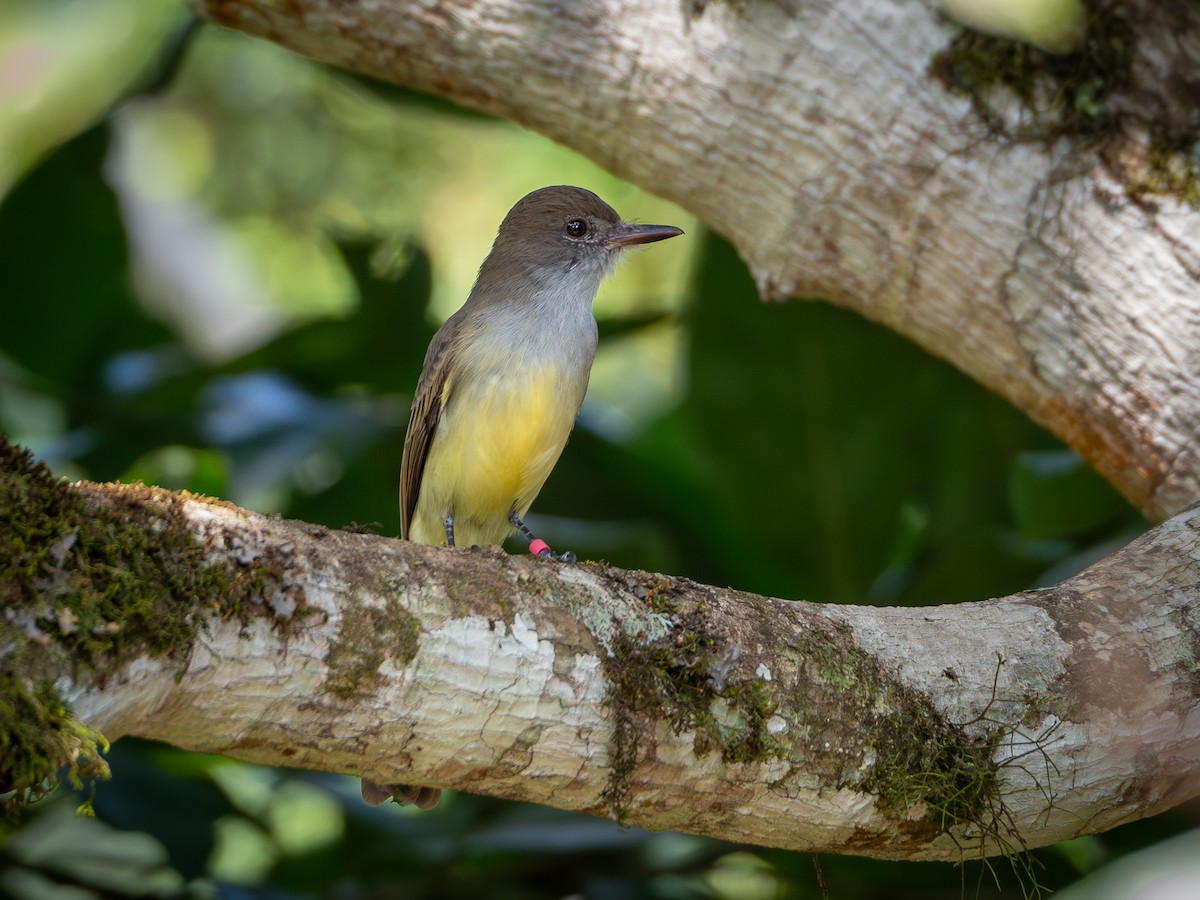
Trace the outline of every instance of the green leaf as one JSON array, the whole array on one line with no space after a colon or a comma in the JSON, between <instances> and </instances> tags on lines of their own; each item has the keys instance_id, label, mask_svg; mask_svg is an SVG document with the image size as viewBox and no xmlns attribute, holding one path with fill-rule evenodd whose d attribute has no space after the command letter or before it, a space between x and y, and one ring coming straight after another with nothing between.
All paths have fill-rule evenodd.
<instances>
[{"instance_id":1,"label":"green leaf","mask_svg":"<svg viewBox=\"0 0 1200 900\"><path fill-rule=\"evenodd\" d=\"M1065 449L1022 452L1014 461L1009 482L1009 497L1016 525L1023 536L1031 538L1057 538L1081 536L1111 526L1129 513L1129 506L1123 498L1073 451Z\"/></svg>"}]
</instances>

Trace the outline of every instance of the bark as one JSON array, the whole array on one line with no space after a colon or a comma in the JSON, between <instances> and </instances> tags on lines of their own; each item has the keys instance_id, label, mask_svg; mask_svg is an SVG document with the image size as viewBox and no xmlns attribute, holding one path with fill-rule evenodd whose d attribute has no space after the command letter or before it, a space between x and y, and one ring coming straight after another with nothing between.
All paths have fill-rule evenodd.
<instances>
[{"instance_id":1,"label":"bark","mask_svg":"<svg viewBox=\"0 0 1200 900\"><path fill-rule=\"evenodd\" d=\"M78 722L111 738L135 735L256 762L354 774L385 783L421 783L552 805L655 829L674 829L762 845L912 859L948 858L1042 844L1104 830L1185 801L1200 790L1200 508L1180 514L1083 573L1053 588L943 608L887 609L778 600L600 564L565 565L488 550L447 550L261 516L226 504L148 488L80 483L52 506L82 509L72 541L50 540L28 616L7 612L38 645L30 659L70 702ZM133 624L122 625L123 655L80 660L59 586L95 547L88 528L127 520L153 539L124 560L105 555L104 572L124 567L123 589L136 599L162 583L212 585L210 595L178 596L146 626L150 642L166 617L200 626L179 645L140 649ZM175 548L153 569L146 560L160 534ZM23 523L25 534L54 535L53 519ZM184 533L199 553L180 550Z\"/></svg>"},{"instance_id":2,"label":"bark","mask_svg":"<svg viewBox=\"0 0 1200 900\"><path fill-rule=\"evenodd\" d=\"M659 0L562 3L551 0L396 0L199 0L200 10L217 22L274 40L296 51L504 116L576 149L618 174L683 205L738 246L767 298L819 295L898 330L1002 395L1075 448L1154 521L1176 513L1200 496L1200 172L1195 98L1200 92L1200 7L1129 0L1100 6L1087 51L1067 64L1075 81L1041 79L994 90L983 107L948 91L930 72L931 59L961 30L928 4L891 0L857 4Z\"/></svg>"}]
</instances>

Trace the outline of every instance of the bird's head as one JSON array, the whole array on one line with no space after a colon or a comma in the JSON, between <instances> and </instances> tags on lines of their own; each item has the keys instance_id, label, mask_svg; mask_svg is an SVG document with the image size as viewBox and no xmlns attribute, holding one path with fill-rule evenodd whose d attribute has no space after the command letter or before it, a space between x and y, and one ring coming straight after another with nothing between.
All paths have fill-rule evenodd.
<instances>
[{"instance_id":1,"label":"bird's head","mask_svg":"<svg viewBox=\"0 0 1200 900\"><path fill-rule=\"evenodd\" d=\"M642 244L662 240L682 234L682 230L672 226L635 224L624 222L614 209L589 190L571 186L552 186L533 191L515 204L501 224L496 240L480 274L482 279L491 268L501 277L561 277L567 274L598 282L609 272L624 250Z\"/></svg>"}]
</instances>

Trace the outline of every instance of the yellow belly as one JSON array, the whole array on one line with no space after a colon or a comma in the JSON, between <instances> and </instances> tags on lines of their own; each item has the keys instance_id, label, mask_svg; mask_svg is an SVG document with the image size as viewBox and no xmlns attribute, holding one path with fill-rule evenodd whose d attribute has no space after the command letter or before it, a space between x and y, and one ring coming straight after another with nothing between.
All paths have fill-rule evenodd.
<instances>
[{"instance_id":1,"label":"yellow belly","mask_svg":"<svg viewBox=\"0 0 1200 900\"><path fill-rule=\"evenodd\" d=\"M510 512L523 517L555 465L574 423L582 392L564 384L559 371L545 367L516 379L510 376L480 377L472 387L457 383L440 418L423 473L409 538L420 543L445 544L444 519L453 513L456 546L498 544L511 534Z\"/></svg>"}]
</instances>

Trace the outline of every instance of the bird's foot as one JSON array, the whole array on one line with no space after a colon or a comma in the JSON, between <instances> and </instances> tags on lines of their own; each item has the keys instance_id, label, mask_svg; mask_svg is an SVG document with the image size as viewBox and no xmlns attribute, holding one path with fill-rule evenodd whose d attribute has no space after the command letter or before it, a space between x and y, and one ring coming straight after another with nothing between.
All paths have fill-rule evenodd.
<instances>
[{"instance_id":1,"label":"bird's foot","mask_svg":"<svg viewBox=\"0 0 1200 900\"><path fill-rule=\"evenodd\" d=\"M530 554L538 557L552 559L564 563L573 564L577 562L577 557L573 552L569 551L559 554L554 554L546 542L540 539L534 539L529 546L529 550Z\"/></svg>"},{"instance_id":2,"label":"bird's foot","mask_svg":"<svg viewBox=\"0 0 1200 900\"><path fill-rule=\"evenodd\" d=\"M371 806L377 806L393 799L399 806L414 805L423 810L432 809L439 802L442 791L438 788L398 784L392 785L383 785L363 779L361 786L361 793L363 801Z\"/></svg>"}]
</instances>

